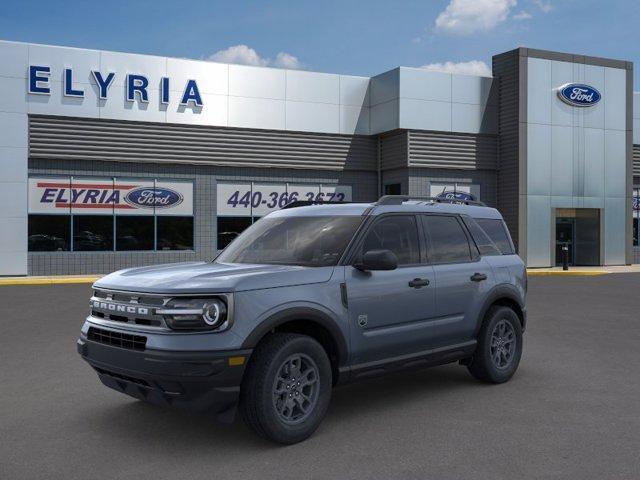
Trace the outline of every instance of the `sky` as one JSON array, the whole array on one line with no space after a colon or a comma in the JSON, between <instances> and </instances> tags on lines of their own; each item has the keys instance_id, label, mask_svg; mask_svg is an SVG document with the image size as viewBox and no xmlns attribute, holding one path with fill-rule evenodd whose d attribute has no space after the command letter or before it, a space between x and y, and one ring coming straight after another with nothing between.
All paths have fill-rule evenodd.
<instances>
[{"instance_id":1,"label":"sky","mask_svg":"<svg viewBox=\"0 0 640 480\"><path fill-rule=\"evenodd\" d=\"M392 0L333 1L226 1L112 0L108 2L43 0L1 0L0 5L0 39L169 56L367 76L374 75L398 66L409 66L465 73L490 75L491 56L520 46L627 60L640 65L640 4L635 0L433 0L412 1ZM634 76L635 90L640 90L640 72Z\"/></svg>"}]
</instances>

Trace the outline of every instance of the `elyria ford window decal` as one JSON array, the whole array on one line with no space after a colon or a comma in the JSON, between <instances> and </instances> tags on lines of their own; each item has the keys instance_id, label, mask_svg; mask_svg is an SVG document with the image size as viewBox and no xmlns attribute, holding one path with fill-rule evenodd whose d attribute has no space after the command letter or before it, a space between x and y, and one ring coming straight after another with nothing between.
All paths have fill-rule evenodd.
<instances>
[{"instance_id":1,"label":"elyria ford window decal","mask_svg":"<svg viewBox=\"0 0 640 480\"><path fill-rule=\"evenodd\" d=\"M46 177L29 177L29 213L48 214L58 214L67 212L97 214L148 215L150 210L166 215L193 215L193 183L189 181L143 179Z\"/></svg>"},{"instance_id":2,"label":"elyria ford window decal","mask_svg":"<svg viewBox=\"0 0 640 480\"><path fill-rule=\"evenodd\" d=\"M592 106L598 103L601 99L601 95L599 91L593 87L585 84L577 83L569 83L558 87L557 92L559 98L564 102L572 106L585 107Z\"/></svg>"},{"instance_id":3,"label":"elyria ford window decal","mask_svg":"<svg viewBox=\"0 0 640 480\"><path fill-rule=\"evenodd\" d=\"M149 103L149 90L159 90L161 104L169 104L170 98L170 78L162 77L157 85L151 83L146 75L127 73L124 81L125 97L128 102L134 102ZM30 65L28 72L28 94L51 95L51 80L52 70L50 66L42 65ZM203 107L203 101L196 80L188 79L181 88L180 106ZM110 89L117 74L113 72L90 71L98 91L98 95L101 100L106 100ZM62 77L62 94L66 97L85 98L85 90L74 85L74 70L70 68L65 68Z\"/></svg>"}]
</instances>

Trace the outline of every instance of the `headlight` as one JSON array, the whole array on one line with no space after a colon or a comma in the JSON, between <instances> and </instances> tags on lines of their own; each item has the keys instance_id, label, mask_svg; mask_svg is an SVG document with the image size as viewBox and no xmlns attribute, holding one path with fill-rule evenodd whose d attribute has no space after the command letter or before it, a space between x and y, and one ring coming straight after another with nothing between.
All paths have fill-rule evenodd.
<instances>
[{"instance_id":1,"label":"headlight","mask_svg":"<svg viewBox=\"0 0 640 480\"><path fill-rule=\"evenodd\" d=\"M223 330L228 326L227 305L221 298L199 299L188 299L174 298L167 303L164 308L156 310L156 313L163 316L167 324L171 329L178 330Z\"/></svg>"}]
</instances>

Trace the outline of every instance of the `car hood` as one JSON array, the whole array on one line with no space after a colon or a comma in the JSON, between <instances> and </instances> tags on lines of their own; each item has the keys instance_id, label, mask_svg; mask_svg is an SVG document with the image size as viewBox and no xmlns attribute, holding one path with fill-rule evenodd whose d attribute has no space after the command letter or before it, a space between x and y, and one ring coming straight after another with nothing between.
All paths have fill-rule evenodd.
<instances>
[{"instance_id":1,"label":"car hood","mask_svg":"<svg viewBox=\"0 0 640 480\"><path fill-rule=\"evenodd\" d=\"M185 262L127 269L118 271L101 278L94 285L99 288L150 293L186 293L191 294L242 291L326 282L330 279L334 267L321 267L315 268L295 266L213 263L207 262Z\"/></svg>"}]
</instances>

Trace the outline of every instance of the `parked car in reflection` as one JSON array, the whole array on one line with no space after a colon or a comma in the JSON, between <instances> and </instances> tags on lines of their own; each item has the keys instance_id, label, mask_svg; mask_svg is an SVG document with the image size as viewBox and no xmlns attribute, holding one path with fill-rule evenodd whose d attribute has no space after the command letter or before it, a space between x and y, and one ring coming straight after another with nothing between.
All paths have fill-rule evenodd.
<instances>
[{"instance_id":1,"label":"parked car in reflection","mask_svg":"<svg viewBox=\"0 0 640 480\"><path fill-rule=\"evenodd\" d=\"M52 235L42 234L33 234L28 237L28 247L29 251L65 251L69 250L66 239Z\"/></svg>"}]
</instances>

